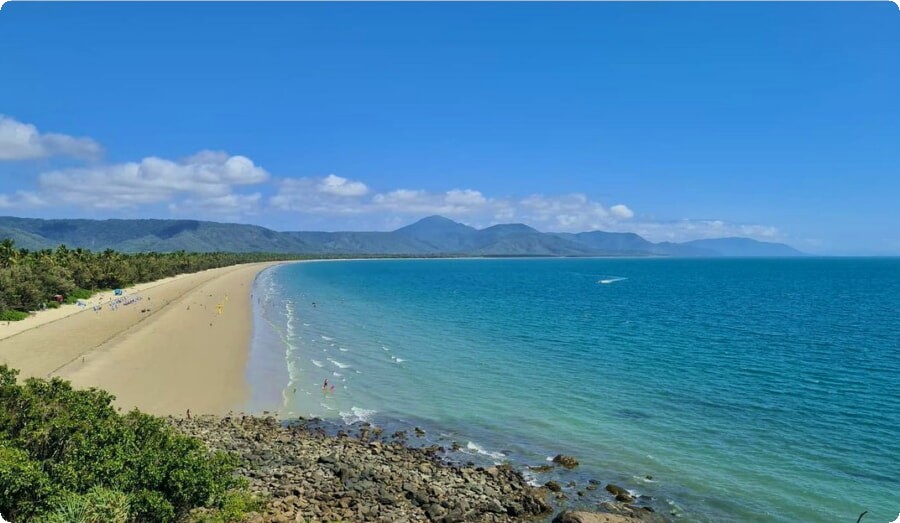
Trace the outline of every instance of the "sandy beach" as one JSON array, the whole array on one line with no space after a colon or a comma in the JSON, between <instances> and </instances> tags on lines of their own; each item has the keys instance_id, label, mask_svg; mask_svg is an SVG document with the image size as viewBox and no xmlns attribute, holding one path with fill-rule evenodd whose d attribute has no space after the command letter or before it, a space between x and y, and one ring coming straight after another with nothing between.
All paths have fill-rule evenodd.
<instances>
[{"instance_id":1,"label":"sandy beach","mask_svg":"<svg viewBox=\"0 0 900 523\"><path fill-rule=\"evenodd\" d=\"M55 310L43 311L23 321L0 325L0 362L21 370L20 378L58 376L72 381L76 387L97 387L115 394L117 405L126 410L137 407L148 413L184 415L188 408L193 413L223 414L241 408L248 395L245 373L252 327L251 291L255 275L276 262L233 266L178 276L125 289L124 298L106 294L93 297L84 308L71 305ZM117 298L124 299L114 310L109 303ZM98 313L92 309L97 303L104 304Z\"/></svg>"}]
</instances>

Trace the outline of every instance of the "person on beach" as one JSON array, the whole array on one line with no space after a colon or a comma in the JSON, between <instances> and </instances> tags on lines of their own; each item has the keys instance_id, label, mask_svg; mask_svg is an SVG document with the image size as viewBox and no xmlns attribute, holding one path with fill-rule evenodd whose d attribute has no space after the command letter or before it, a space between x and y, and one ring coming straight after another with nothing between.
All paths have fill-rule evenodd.
<instances>
[{"instance_id":1,"label":"person on beach","mask_svg":"<svg viewBox=\"0 0 900 523\"><path fill-rule=\"evenodd\" d=\"M187 419L191 420L191 414L190 409L187 409L186 414Z\"/></svg>"}]
</instances>

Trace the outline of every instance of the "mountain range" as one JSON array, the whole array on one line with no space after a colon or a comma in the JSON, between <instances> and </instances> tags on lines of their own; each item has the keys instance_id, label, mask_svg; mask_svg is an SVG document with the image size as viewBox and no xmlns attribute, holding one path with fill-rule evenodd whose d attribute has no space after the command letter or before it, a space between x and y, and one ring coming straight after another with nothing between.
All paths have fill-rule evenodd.
<instances>
[{"instance_id":1,"label":"mountain range","mask_svg":"<svg viewBox=\"0 0 900 523\"><path fill-rule=\"evenodd\" d=\"M322 232L306 231L280 232L254 225L188 220L124 219L95 220L83 219L43 219L0 217L0 238L12 238L19 247L30 249L54 248L62 243L71 248L98 250L112 249L126 252L215 251L240 252L265 252L311 254L528 256L666 256L689 257L742 256L798 256L804 254L783 243L762 242L747 238L726 238L698 240L681 243L664 242L653 243L634 233L593 231L577 233L544 233L523 224L503 224L477 229L440 216L431 216L399 229L387 232Z\"/></svg>"}]
</instances>

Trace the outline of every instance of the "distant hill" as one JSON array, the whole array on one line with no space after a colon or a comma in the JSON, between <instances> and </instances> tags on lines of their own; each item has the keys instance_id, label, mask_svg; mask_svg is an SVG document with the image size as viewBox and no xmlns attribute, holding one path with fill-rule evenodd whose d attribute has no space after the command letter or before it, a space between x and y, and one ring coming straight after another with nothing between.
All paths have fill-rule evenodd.
<instances>
[{"instance_id":1,"label":"distant hill","mask_svg":"<svg viewBox=\"0 0 900 523\"><path fill-rule=\"evenodd\" d=\"M801 256L803 253L783 243L762 242L747 238L737 237L729 237L727 238L695 240L683 243L682 246L701 249L715 252L723 256L742 257L752 257L765 256L772 257Z\"/></svg>"},{"instance_id":2,"label":"distant hill","mask_svg":"<svg viewBox=\"0 0 900 523\"><path fill-rule=\"evenodd\" d=\"M545 233L523 224L503 224L477 229L440 216L431 216L391 232L323 232L307 231L279 232L253 225L186 220L116 220L57 219L50 220L9 217L0 217L0 238L12 238L19 247L35 250L64 244L69 247L102 250L109 248L126 252L214 251L325 254L457 255L514 256L796 256L803 254L786 244L761 242L747 238L728 238L701 240L682 243L653 243L634 233L594 231L579 233Z\"/></svg>"}]
</instances>

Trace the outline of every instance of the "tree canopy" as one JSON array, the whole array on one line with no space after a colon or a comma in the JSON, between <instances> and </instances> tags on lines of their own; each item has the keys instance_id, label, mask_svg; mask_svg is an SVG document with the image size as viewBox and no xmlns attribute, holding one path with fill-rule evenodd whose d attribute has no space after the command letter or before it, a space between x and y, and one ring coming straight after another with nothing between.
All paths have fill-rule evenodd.
<instances>
[{"instance_id":1,"label":"tree canopy","mask_svg":"<svg viewBox=\"0 0 900 523\"><path fill-rule=\"evenodd\" d=\"M121 415L112 406L113 396L97 389L77 390L60 378L45 380L32 378L17 384L17 371L0 365L0 514L15 522L39 521L168 522L181 520L195 507L221 507L241 482L234 474L235 456L210 452L197 440L179 434L161 419L136 411Z\"/></svg>"},{"instance_id":2,"label":"tree canopy","mask_svg":"<svg viewBox=\"0 0 900 523\"><path fill-rule=\"evenodd\" d=\"M20 319L29 311L38 310L43 305L50 304L54 295L62 295L83 298L98 290L124 287L180 274L244 263L299 258L283 254L251 253L192 253L181 251L169 253L143 253L127 254L109 249L99 252L82 249L69 249L64 244L56 248L33 251L17 248L12 239L0 240L0 320Z\"/></svg>"}]
</instances>

